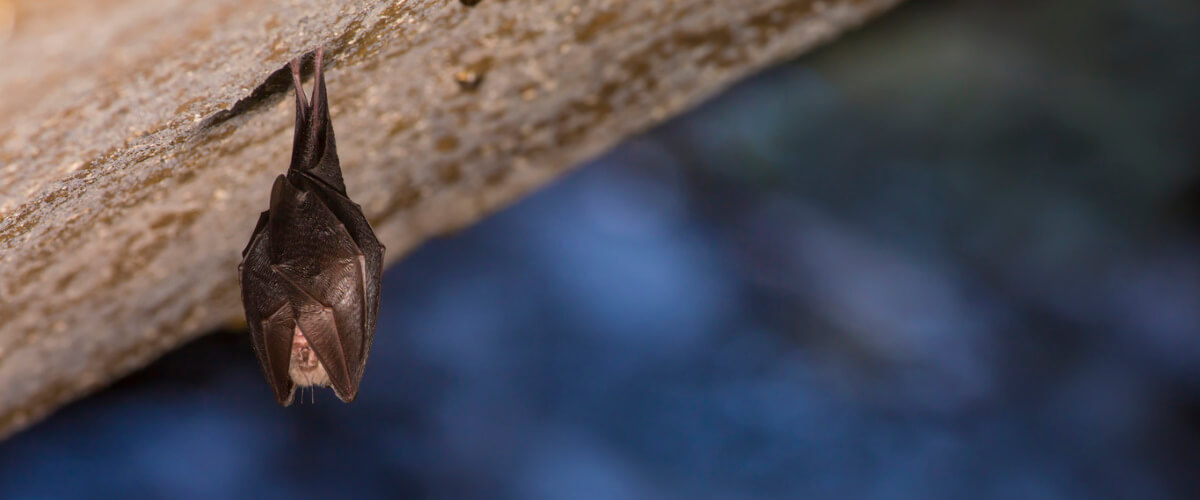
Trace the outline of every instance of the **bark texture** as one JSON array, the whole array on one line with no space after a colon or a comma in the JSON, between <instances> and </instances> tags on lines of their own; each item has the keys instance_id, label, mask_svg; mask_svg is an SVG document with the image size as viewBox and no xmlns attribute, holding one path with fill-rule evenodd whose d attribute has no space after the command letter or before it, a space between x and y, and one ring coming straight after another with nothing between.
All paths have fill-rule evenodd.
<instances>
[{"instance_id":1,"label":"bark texture","mask_svg":"<svg viewBox=\"0 0 1200 500\"><path fill-rule=\"evenodd\" d=\"M186 0L0 0L0 242L0 437L26 426L52 409L138 367L184 341L242 316L235 269L259 212L266 208L272 179L287 168L294 120L285 61L322 43L326 45L328 89L348 191L363 206L393 260L427 238L469 224L638 131L675 114L764 65L790 57L891 6L900 0L484 0L470 7L458 0L350 1Z\"/></svg>"}]
</instances>

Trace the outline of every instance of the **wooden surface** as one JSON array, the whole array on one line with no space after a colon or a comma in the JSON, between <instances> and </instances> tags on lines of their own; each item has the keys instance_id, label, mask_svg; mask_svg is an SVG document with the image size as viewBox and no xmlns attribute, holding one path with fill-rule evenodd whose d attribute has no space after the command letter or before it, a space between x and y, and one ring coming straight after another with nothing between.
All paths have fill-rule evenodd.
<instances>
[{"instance_id":1,"label":"wooden surface","mask_svg":"<svg viewBox=\"0 0 1200 500\"><path fill-rule=\"evenodd\" d=\"M891 6L899 0L663 0L519 1L485 0L470 8L457 0L345 1L332 8L324 1L192 0L0 1L0 234L0 437L26 426L52 409L145 364L180 343L242 316L235 270L258 213L266 207L272 179L286 169L294 121L285 61L324 42L332 113L348 191L364 207L393 261L429 237L470 224L630 135L679 112L765 65L793 56Z\"/></svg>"}]
</instances>

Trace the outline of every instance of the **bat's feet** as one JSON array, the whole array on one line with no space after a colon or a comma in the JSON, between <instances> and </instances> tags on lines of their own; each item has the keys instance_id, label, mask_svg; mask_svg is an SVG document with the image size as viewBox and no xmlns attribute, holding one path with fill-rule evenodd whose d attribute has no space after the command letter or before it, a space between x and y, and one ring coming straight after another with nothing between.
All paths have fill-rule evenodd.
<instances>
[{"instance_id":1,"label":"bat's feet","mask_svg":"<svg viewBox=\"0 0 1200 500\"><path fill-rule=\"evenodd\" d=\"M323 54L324 50L323 45L316 48L314 60L314 100L310 102L305 94L302 84L302 61L301 57L293 58L289 63L289 67L291 71L297 103L297 108L302 118L307 119L313 107L317 104L320 82L323 82Z\"/></svg>"},{"instance_id":2,"label":"bat's feet","mask_svg":"<svg viewBox=\"0 0 1200 500\"><path fill-rule=\"evenodd\" d=\"M303 116L307 114L307 100L302 86L301 65L301 59L298 57L291 60L289 64L293 80L297 105L297 111Z\"/></svg>"}]
</instances>

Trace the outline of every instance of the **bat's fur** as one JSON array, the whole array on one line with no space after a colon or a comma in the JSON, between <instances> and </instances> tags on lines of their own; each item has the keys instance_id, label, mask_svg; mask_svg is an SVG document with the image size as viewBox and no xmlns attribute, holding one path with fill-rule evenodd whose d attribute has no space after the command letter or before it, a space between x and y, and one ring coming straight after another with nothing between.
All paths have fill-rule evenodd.
<instances>
[{"instance_id":1,"label":"bat's fur","mask_svg":"<svg viewBox=\"0 0 1200 500\"><path fill-rule=\"evenodd\" d=\"M317 358L302 331L297 327L294 332L289 369L289 376L293 383L299 387L317 386L322 387L330 387L329 377L323 366Z\"/></svg>"},{"instance_id":2,"label":"bat's fur","mask_svg":"<svg viewBox=\"0 0 1200 500\"><path fill-rule=\"evenodd\" d=\"M311 101L306 100L301 83L300 62L297 58L290 62L296 94L296 125L292 157L287 174L277 177L272 190L269 210L262 213L238 269L243 302L256 355L280 405L291 405L297 387L318 386L331 387L339 398L350 403L356 396L374 334L380 295L384 246L379 243L359 206L348 198L342 178L328 107L323 69L323 49L317 48L315 59L314 89Z\"/></svg>"}]
</instances>

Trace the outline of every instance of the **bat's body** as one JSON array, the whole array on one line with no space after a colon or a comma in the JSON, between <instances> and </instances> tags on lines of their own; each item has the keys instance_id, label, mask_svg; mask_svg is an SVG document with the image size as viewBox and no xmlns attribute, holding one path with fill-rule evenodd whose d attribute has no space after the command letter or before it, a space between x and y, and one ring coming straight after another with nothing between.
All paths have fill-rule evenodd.
<instances>
[{"instance_id":1,"label":"bat's body","mask_svg":"<svg viewBox=\"0 0 1200 500\"><path fill-rule=\"evenodd\" d=\"M322 65L323 49L316 50L313 100L306 102L301 83L299 59L290 63L296 92L297 114L292 158L287 174L275 178L269 210L262 213L239 266L242 297L254 350L280 405L288 406L292 401L297 387L317 386L332 387L338 398L350 403L356 396L374 334L379 302L384 248L376 238L360 207L348 198L342 178L329 113Z\"/></svg>"}]
</instances>

